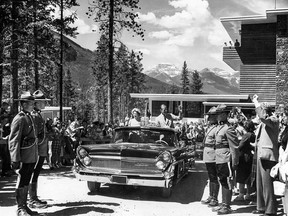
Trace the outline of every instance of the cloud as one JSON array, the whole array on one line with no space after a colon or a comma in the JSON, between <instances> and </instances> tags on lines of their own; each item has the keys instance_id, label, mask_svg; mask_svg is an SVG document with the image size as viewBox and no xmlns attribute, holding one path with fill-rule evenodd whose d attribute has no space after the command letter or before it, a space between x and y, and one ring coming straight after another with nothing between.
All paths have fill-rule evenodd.
<instances>
[{"instance_id":1,"label":"cloud","mask_svg":"<svg viewBox=\"0 0 288 216\"><path fill-rule=\"evenodd\" d=\"M145 48L138 48L140 49L135 49L136 52L140 52L144 54L145 55L150 55L151 53L151 51L149 49Z\"/></svg>"},{"instance_id":2,"label":"cloud","mask_svg":"<svg viewBox=\"0 0 288 216\"><path fill-rule=\"evenodd\" d=\"M172 35L172 34L165 30L166 31L162 31L150 32L148 36L152 38L163 39L167 39L171 37Z\"/></svg>"},{"instance_id":3,"label":"cloud","mask_svg":"<svg viewBox=\"0 0 288 216\"><path fill-rule=\"evenodd\" d=\"M273 9L275 9L275 1L269 0L260 0L262 1L256 0L243 0L241 1L237 0L233 0L234 2L235 3L245 7L250 10L256 13L261 14L266 14L266 10ZM286 0L277 0L276 3L276 8L287 8L288 6L288 1Z\"/></svg>"},{"instance_id":4,"label":"cloud","mask_svg":"<svg viewBox=\"0 0 288 216\"><path fill-rule=\"evenodd\" d=\"M219 27L221 25L220 21L215 19L210 13L209 4L207 0L173 0L169 2L170 6L175 7L175 13L171 15L165 15L161 17L156 17L155 13L149 12L146 14L139 14L141 22L144 22L155 25L160 31L155 31L150 33L149 36L158 39L162 39L164 44L170 45L183 46L193 46L196 39L200 37L208 38L210 34L209 42L213 42L212 45L218 44L215 40L211 35L215 34L220 35L220 34L214 26L217 21L220 24L215 26ZM223 28L219 31L223 31L225 32ZM223 45L222 41L220 44Z\"/></svg>"},{"instance_id":5,"label":"cloud","mask_svg":"<svg viewBox=\"0 0 288 216\"><path fill-rule=\"evenodd\" d=\"M70 24L71 27L77 27L77 32L80 34L88 34L96 32L99 30L98 26L95 24L91 26L84 21L84 19L79 18L79 15L78 17L75 21L75 22ZM66 16L71 16L75 11L67 9L63 11L64 18ZM58 18L60 17L60 8L58 7L56 7L54 12L53 15Z\"/></svg>"},{"instance_id":6,"label":"cloud","mask_svg":"<svg viewBox=\"0 0 288 216\"><path fill-rule=\"evenodd\" d=\"M208 38L207 38L209 43L213 45L218 46L220 45L223 46L223 43L228 41L231 40L228 34L221 23L218 21L214 20L212 23L212 27L210 31L208 33Z\"/></svg>"},{"instance_id":7,"label":"cloud","mask_svg":"<svg viewBox=\"0 0 288 216\"><path fill-rule=\"evenodd\" d=\"M156 19L156 17L154 13L150 12L149 12L146 14L138 13L139 17L139 21L141 22L154 23L155 23Z\"/></svg>"}]
</instances>

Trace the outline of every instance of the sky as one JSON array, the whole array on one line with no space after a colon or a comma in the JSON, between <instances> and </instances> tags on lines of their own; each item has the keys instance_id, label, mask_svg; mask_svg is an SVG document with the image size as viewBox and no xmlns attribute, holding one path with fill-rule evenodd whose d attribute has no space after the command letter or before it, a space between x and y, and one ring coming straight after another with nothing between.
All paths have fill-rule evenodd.
<instances>
[{"instance_id":1,"label":"sky","mask_svg":"<svg viewBox=\"0 0 288 216\"><path fill-rule=\"evenodd\" d=\"M139 21L145 31L145 41L141 40L140 36L132 37L132 34L124 31L120 40L131 50L143 52L143 58L142 62L144 70L148 70L161 63L173 64L181 69L185 60L189 69L201 70L206 67L211 68L215 67L232 72L234 71L222 60L224 43L231 40L220 21L220 17L229 17L253 15L265 15L267 9L275 9L275 1L276 1L276 8L288 8L288 0L140 0L138 5L142 8L139 12ZM98 23L95 23L92 18L88 18L87 13L89 4L91 4L92 0L78 0L79 6L71 8L77 13L78 18L73 25L78 27L78 34L74 41L83 47L92 50L97 48L96 44L99 39L99 34ZM69 13L69 10L64 13Z\"/></svg>"}]
</instances>

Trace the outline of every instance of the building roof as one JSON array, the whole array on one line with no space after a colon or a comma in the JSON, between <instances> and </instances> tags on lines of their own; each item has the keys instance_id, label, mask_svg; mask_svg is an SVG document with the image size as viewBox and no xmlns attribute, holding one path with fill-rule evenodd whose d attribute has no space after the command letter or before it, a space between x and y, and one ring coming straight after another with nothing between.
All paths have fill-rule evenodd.
<instances>
[{"instance_id":1,"label":"building roof","mask_svg":"<svg viewBox=\"0 0 288 216\"><path fill-rule=\"evenodd\" d=\"M266 15L256 15L246 16L228 17L224 17L220 18L220 20L230 37L233 41L241 39L240 35L241 33L241 25L244 24L251 24L272 23L276 23L277 21L277 15L287 15L288 13L288 8L280 8L282 9L278 9L266 10Z\"/></svg>"},{"instance_id":2,"label":"building roof","mask_svg":"<svg viewBox=\"0 0 288 216\"><path fill-rule=\"evenodd\" d=\"M152 94L132 93L129 95L133 98L148 98L153 100L164 101L196 101L200 102L209 101L214 101L229 102L239 102L240 100L247 101L249 100L249 95L245 94L246 95L238 95L240 94L235 95L231 95L213 94Z\"/></svg>"}]
</instances>

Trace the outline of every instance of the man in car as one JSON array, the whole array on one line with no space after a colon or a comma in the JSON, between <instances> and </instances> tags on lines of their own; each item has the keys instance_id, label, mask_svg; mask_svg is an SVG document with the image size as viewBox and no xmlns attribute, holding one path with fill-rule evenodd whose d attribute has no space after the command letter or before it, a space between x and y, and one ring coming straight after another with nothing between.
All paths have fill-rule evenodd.
<instances>
[{"instance_id":1,"label":"man in car","mask_svg":"<svg viewBox=\"0 0 288 216\"><path fill-rule=\"evenodd\" d=\"M160 115L156 117L156 124L158 127L169 128L174 128L174 124L173 121L176 120L181 120L182 118L182 110L181 106L178 107L179 113L179 115L177 116L171 113L168 113L167 106L164 104L162 104L160 110L161 114Z\"/></svg>"}]
</instances>

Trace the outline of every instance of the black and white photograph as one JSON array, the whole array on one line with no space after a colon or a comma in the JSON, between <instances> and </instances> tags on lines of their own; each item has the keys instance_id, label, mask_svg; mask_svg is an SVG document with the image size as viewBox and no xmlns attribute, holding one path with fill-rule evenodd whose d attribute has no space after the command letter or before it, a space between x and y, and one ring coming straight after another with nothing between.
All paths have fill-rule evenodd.
<instances>
[{"instance_id":1,"label":"black and white photograph","mask_svg":"<svg viewBox=\"0 0 288 216\"><path fill-rule=\"evenodd\" d=\"M0 216L210 216L223 215L246 216L288 216L288 0L39 0L0 0Z\"/></svg>"}]
</instances>

